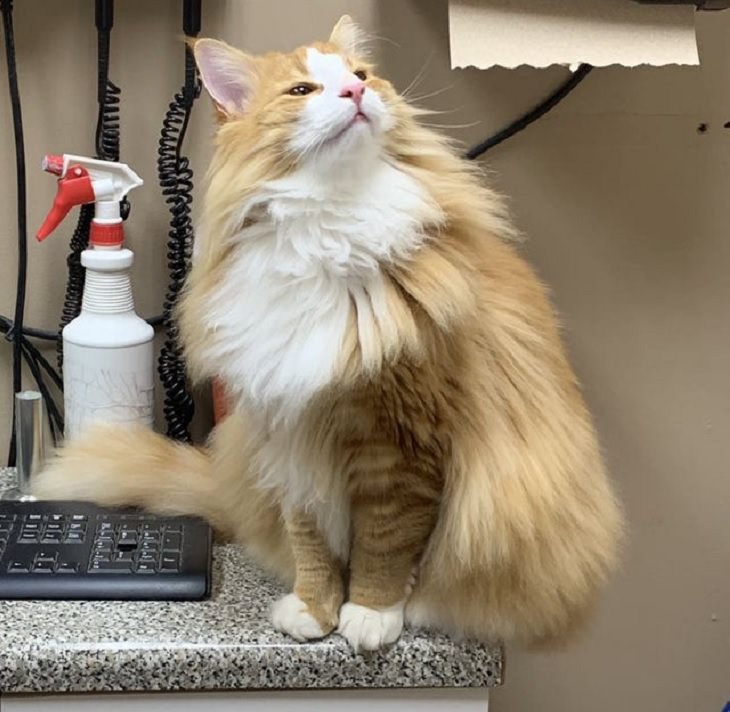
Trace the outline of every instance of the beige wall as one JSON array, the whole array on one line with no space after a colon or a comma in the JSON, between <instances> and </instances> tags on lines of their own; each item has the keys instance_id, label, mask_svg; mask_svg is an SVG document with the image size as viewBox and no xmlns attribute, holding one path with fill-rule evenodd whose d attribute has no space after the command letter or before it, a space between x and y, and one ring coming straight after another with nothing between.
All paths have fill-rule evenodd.
<instances>
[{"instance_id":1,"label":"beige wall","mask_svg":"<svg viewBox=\"0 0 730 712\"><path fill-rule=\"evenodd\" d=\"M700 711L719 712L730 697L730 376L730 238L730 130L721 128L730 116L730 12L700 18L703 69L607 69L595 72L556 113L494 152L489 161L499 187L511 196L515 219L529 237L528 254L552 287L572 354L596 418L609 465L626 501L631 530L624 568L611 587L593 628L583 641L564 653L538 656L509 650L507 685L493 697L496 712ZM426 66L415 95L444 90L422 103L447 111L433 121L454 126L453 133L467 142L479 139L533 103L563 76L560 70L449 71L445 0L227 0L206 0L205 31L255 51L288 46L322 36L342 11L352 12L384 39L377 45L385 70L402 89ZM181 80L177 1L126 0L117 4L112 77L124 87L122 154L149 182L134 195L128 238L138 257L134 280L139 311L146 315L159 311L165 282L163 264L166 217L154 182L158 125L169 98ZM25 0L17 4L18 57L26 123L31 227L38 226L53 196L53 181L35 168L46 151L90 152L94 117L94 41L91 0ZM30 249L29 324L51 327L57 322L63 291L67 230ZM14 272L14 198L11 139L4 66L0 72L0 152L5 176L0 193L0 313L11 313ZM203 103L196 110L189 146L200 176L208 154L209 115ZM6 446L9 406L9 347L0 347L0 455ZM711 127L704 136L695 131L701 120Z\"/></svg>"}]
</instances>

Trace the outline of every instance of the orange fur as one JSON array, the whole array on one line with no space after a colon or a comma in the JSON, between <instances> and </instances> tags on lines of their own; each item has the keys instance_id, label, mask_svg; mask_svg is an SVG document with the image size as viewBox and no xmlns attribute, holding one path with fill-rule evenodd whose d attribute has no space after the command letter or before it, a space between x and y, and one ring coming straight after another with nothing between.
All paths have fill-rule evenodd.
<instances>
[{"instance_id":1,"label":"orange fur","mask_svg":"<svg viewBox=\"0 0 730 712\"><path fill-rule=\"evenodd\" d=\"M352 290L344 334L330 381L292 419L281 423L265 408L254 407L243 385L228 382L235 412L220 425L203 451L174 445L149 432L96 429L67 447L36 484L40 496L92 499L105 504L139 503L154 510L201 514L245 544L260 562L291 582L324 634L335 625L342 596L341 567L347 568L349 605L386 611L407 597L406 617L415 623L477 638L506 638L534 642L561 641L586 620L606 579L616 564L622 517L604 470L592 424L562 345L556 320L543 286L507 238L513 234L499 198L482 181L475 168L460 159L447 140L418 124L418 114L365 62L346 53L359 34L345 20L328 43L313 45L324 52L344 52L347 66L368 68L368 91L377 92L395 120L382 142L387 161L424 190L433 209L425 212L420 227L425 239L410 254L380 260L381 293ZM240 209L265 183L297 171L298 158L285 147L301 106L285 93L288 86L308 79L304 47L289 55L237 56L250 88L245 107L218 106L222 116L196 252L179 316L190 372L198 380L219 376L207 353L217 329L209 315L216 288L228 278L243 249L236 235L266 220L265 206L255 205L242 220ZM307 499L299 510L287 504L291 488L305 487ZM305 485L292 484L282 473L293 465L292 473L308 472ZM340 500L351 509L349 528L337 519Z\"/></svg>"}]
</instances>

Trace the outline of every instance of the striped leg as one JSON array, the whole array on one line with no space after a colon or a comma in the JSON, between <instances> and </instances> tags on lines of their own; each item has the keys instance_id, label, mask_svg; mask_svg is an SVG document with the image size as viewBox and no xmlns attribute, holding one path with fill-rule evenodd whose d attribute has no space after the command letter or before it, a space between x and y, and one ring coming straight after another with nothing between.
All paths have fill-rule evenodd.
<instances>
[{"instance_id":1,"label":"striped leg","mask_svg":"<svg viewBox=\"0 0 730 712\"><path fill-rule=\"evenodd\" d=\"M338 614L343 598L343 582L342 571L317 528L313 518L303 512L298 512L287 518L287 530L294 554L296 569L294 591L276 602L272 610L272 621L275 627L300 641L324 637L334 629L338 621Z\"/></svg>"},{"instance_id":2,"label":"striped leg","mask_svg":"<svg viewBox=\"0 0 730 712\"><path fill-rule=\"evenodd\" d=\"M396 640L402 631L404 611L414 569L421 557L437 518L442 488L441 479L422 469L409 467L399 461L394 466L381 470L364 470L353 475L351 497L353 540L350 562L349 599L340 612L339 631L355 649L375 650Z\"/></svg>"}]
</instances>

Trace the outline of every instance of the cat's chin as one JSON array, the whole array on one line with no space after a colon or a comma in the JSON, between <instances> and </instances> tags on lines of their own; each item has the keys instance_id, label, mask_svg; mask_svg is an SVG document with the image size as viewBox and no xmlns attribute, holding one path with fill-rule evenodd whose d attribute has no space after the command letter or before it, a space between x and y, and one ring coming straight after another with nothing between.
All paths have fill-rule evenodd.
<instances>
[{"instance_id":1,"label":"cat's chin","mask_svg":"<svg viewBox=\"0 0 730 712\"><path fill-rule=\"evenodd\" d=\"M359 180L359 177L370 172L373 161L380 155L382 144L372 126L368 120L354 120L336 134L322 143L320 147L308 162L315 167L316 172L326 174L331 178L336 174L338 180L346 182L350 180Z\"/></svg>"},{"instance_id":2,"label":"cat's chin","mask_svg":"<svg viewBox=\"0 0 730 712\"><path fill-rule=\"evenodd\" d=\"M334 144L348 137L355 131L359 132L368 131L370 134L371 121L364 113L358 112L341 130L325 142L327 144Z\"/></svg>"}]
</instances>

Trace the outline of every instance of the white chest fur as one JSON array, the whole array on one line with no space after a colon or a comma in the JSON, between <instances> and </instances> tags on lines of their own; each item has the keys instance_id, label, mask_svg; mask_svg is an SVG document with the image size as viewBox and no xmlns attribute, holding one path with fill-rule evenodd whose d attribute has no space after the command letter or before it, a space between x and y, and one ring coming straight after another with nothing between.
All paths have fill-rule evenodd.
<instances>
[{"instance_id":1,"label":"white chest fur","mask_svg":"<svg viewBox=\"0 0 730 712\"><path fill-rule=\"evenodd\" d=\"M380 265L390 260L406 258L423 240L422 225L433 218L435 211L420 186L408 175L380 160L359 180L325 182L304 170L289 178L266 184L255 202L264 208L265 218L237 235L234 252L223 281L212 294L209 313L212 338L206 355L232 390L254 406L288 419L295 418L311 397L331 381L352 309L356 312L359 338L366 339L377 321L387 320Z\"/></svg>"}]
</instances>

